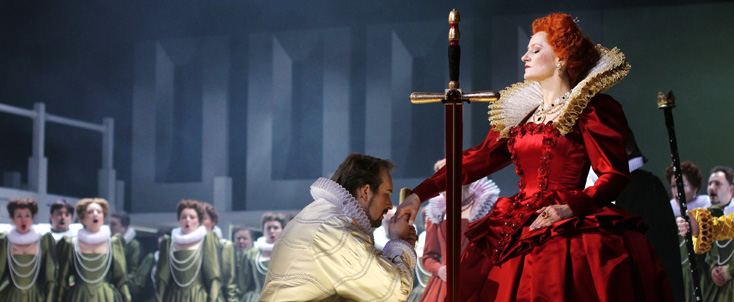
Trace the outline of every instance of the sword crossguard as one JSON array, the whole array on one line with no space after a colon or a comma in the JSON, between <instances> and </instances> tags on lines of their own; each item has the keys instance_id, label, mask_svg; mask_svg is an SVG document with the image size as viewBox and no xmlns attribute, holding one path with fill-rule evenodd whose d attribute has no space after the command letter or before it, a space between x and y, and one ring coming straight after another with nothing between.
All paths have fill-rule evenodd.
<instances>
[{"instance_id":1,"label":"sword crossguard","mask_svg":"<svg viewBox=\"0 0 734 302\"><path fill-rule=\"evenodd\" d=\"M657 104L659 109L669 108L673 108L676 106L675 103L675 97L672 91L673 90L670 90L667 96L661 92L658 92L657 99Z\"/></svg>"},{"instance_id":2,"label":"sword crossguard","mask_svg":"<svg viewBox=\"0 0 734 302\"><path fill-rule=\"evenodd\" d=\"M417 92L411 93L410 98L411 103L415 104L419 104L439 102L456 102L460 101L473 102L492 102L497 101L500 97L500 93L496 91L484 91L464 93L462 89L446 89L445 93L441 94L442 93Z\"/></svg>"}]
</instances>

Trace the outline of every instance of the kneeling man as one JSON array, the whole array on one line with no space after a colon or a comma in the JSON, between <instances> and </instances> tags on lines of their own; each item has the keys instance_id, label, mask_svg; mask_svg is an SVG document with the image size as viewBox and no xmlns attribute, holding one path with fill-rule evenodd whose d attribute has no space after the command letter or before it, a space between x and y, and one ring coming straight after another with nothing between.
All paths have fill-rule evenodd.
<instances>
[{"instance_id":1,"label":"kneeling man","mask_svg":"<svg viewBox=\"0 0 734 302\"><path fill-rule=\"evenodd\" d=\"M381 225L383 215L392 207L390 196L393 191L393 185L390 173L396 166L390 161L356 153L348 156L330 179L320 178L310 186L314 201L303 209L286 227L275 244L260 301L369 301L406 301L413 286L412 271L417 261L414 248L417 237L414 228L408 224L405 215L400 219L394 217L390 220L389 233L391 239L385 246L382 252L375 248L371 229Z\"/></svg>"}]
</instances>

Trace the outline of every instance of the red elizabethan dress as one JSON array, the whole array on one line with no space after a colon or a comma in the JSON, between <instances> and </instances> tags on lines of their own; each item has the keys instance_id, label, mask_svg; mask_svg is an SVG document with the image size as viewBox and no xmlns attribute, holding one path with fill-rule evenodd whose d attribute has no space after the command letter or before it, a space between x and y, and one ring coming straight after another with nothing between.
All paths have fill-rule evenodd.
<instances>
[{"instance_id":1,"label":"red elizabethan dress","mask_svg":"<svg viewBox=\"0 0 734 302\"><path fill-rule=\"evenodd\" d=\"M464 184L498 171L513 162L519 178L519 194L508 198L500 198L489 215L471 224L465 234L470 242L461 257L461 301L673 301L666 276L654 250L643 234L646 225L636 216L611 203L628 183L628 166L625 149L627 123L620 104L608 96L597 93L610 87L627 74L629 67L621 52L597 46L603 58L573 90L571 99L554 123L536 124L524 122L543 97L537 82L519 83L503 91L501 101L490 106L492 128L483 143L464 152L462 177ZM572 209L573 217L531 232L528 227L538 217L537 210L552 204L566 204ZM441 170L413 190L423 201L443 190L446 170ZM590 165L599 177L594 186L583 188Z\"/></svg>"}]
</instances>

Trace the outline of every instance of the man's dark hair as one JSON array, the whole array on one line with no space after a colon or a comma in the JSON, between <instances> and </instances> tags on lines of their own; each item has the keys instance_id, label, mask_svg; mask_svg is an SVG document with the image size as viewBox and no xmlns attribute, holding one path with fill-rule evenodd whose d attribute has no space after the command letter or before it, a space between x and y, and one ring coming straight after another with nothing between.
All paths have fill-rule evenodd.
<instances>
[{"instance_id":1,"label":"man's dark hair","mask_svg":"<svg viewBox=\"0 0 734 302\"><path fill-rule=\"evenodd\" d=\"M281 228L284 228L286 224L286 216L280 213L266 212L261 216L260 225L263 229L264 232L264 225L266 222L275 221L279 223Z\"/></svg>"},{"instance_id":2,"label":"man's dark hair","mask_svg":"<svg viewBox=\"0 0 734 302\"><path fill-rule=\"evenodd\" d=\"M713 174L717 172L721 172L725 174L725 178L726 178L730 185L734 184L734 171L731 167L723 166L715 166L715 167L711 169L710 174Z\"/></svg>"},{"instance_id":3,"label":"man's dark hair","mask_svg":"<svg viewBox=\"0 0 734 302\"><path fill-rule=\"evenodd\" d=\"M128 227L130 223L130 218L128 214L126 212L122 211L117 211L113 213L112 213L110 217L118 218L122 227Z\"/></svg>"},{"instance_id":4,"label":"man's dark hair","mask_svg":"<svg viewBox=\"0 0 734 302\"><path fill-rule=\"evenodd\" d=\"M337 183L343 187L356 197L357 190L365 185L369 184L373 193L377 193L378 189L382 182L382 176L381 174L383 169L389 172L395 169L395 164L388 160L380 159L367 155L356 153L352 153L342 162L332 177L331 180Z\"/></svg>"},{"instance_id":5,"label":"man's dark hair","mask_svg":"<svg viewBox=\"0 0 734 302\"><path fill-rule=\"evenodd\" d=\"M64 208L66 208L68 213L73 216L74 210L74 206L70 204L65 200L64 199L60 199L56 201L50 206L50 212L52 215L54 211Z\"/></svg>"},{"instance_id":6,"label":"man's dark hair","mask_svg":"<svg viewBox=\"0 0 734 302\"><path fill-rule=\"evenodd\" d=\"M687 178L691 185L698 189L700 189L702 185L703 176L698 166L692 162L688 161L680 163L681 174ZM674 186L675 184L671 182L671 178L674 174L673 168L671 163L667 168L665 172L665 177L670 186Z\"/></svg>"}]
</instances>

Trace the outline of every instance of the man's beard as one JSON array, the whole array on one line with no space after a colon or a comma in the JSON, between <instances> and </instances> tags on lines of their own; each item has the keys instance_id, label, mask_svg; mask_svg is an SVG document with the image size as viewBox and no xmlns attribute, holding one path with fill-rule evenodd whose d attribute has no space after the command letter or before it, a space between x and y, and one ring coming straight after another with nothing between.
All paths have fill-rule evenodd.
<instances>
[{"instance_id":1,"label":"man's beard","mask_svg":"<svg viewBox=\"0 0 734 302\"><path fill-rule=\"evenodd\" d=\"M382 223L382 215L374 220L373 218L369 217L370 210L372 206L372 204L374 200L374 196L371 196L373 197L368 200L366 208L365 213L369 221L372 228L377 228L381 227ZM383 211L383 215L387 212L387 208Z\"/></svg>"}]
</instances>

